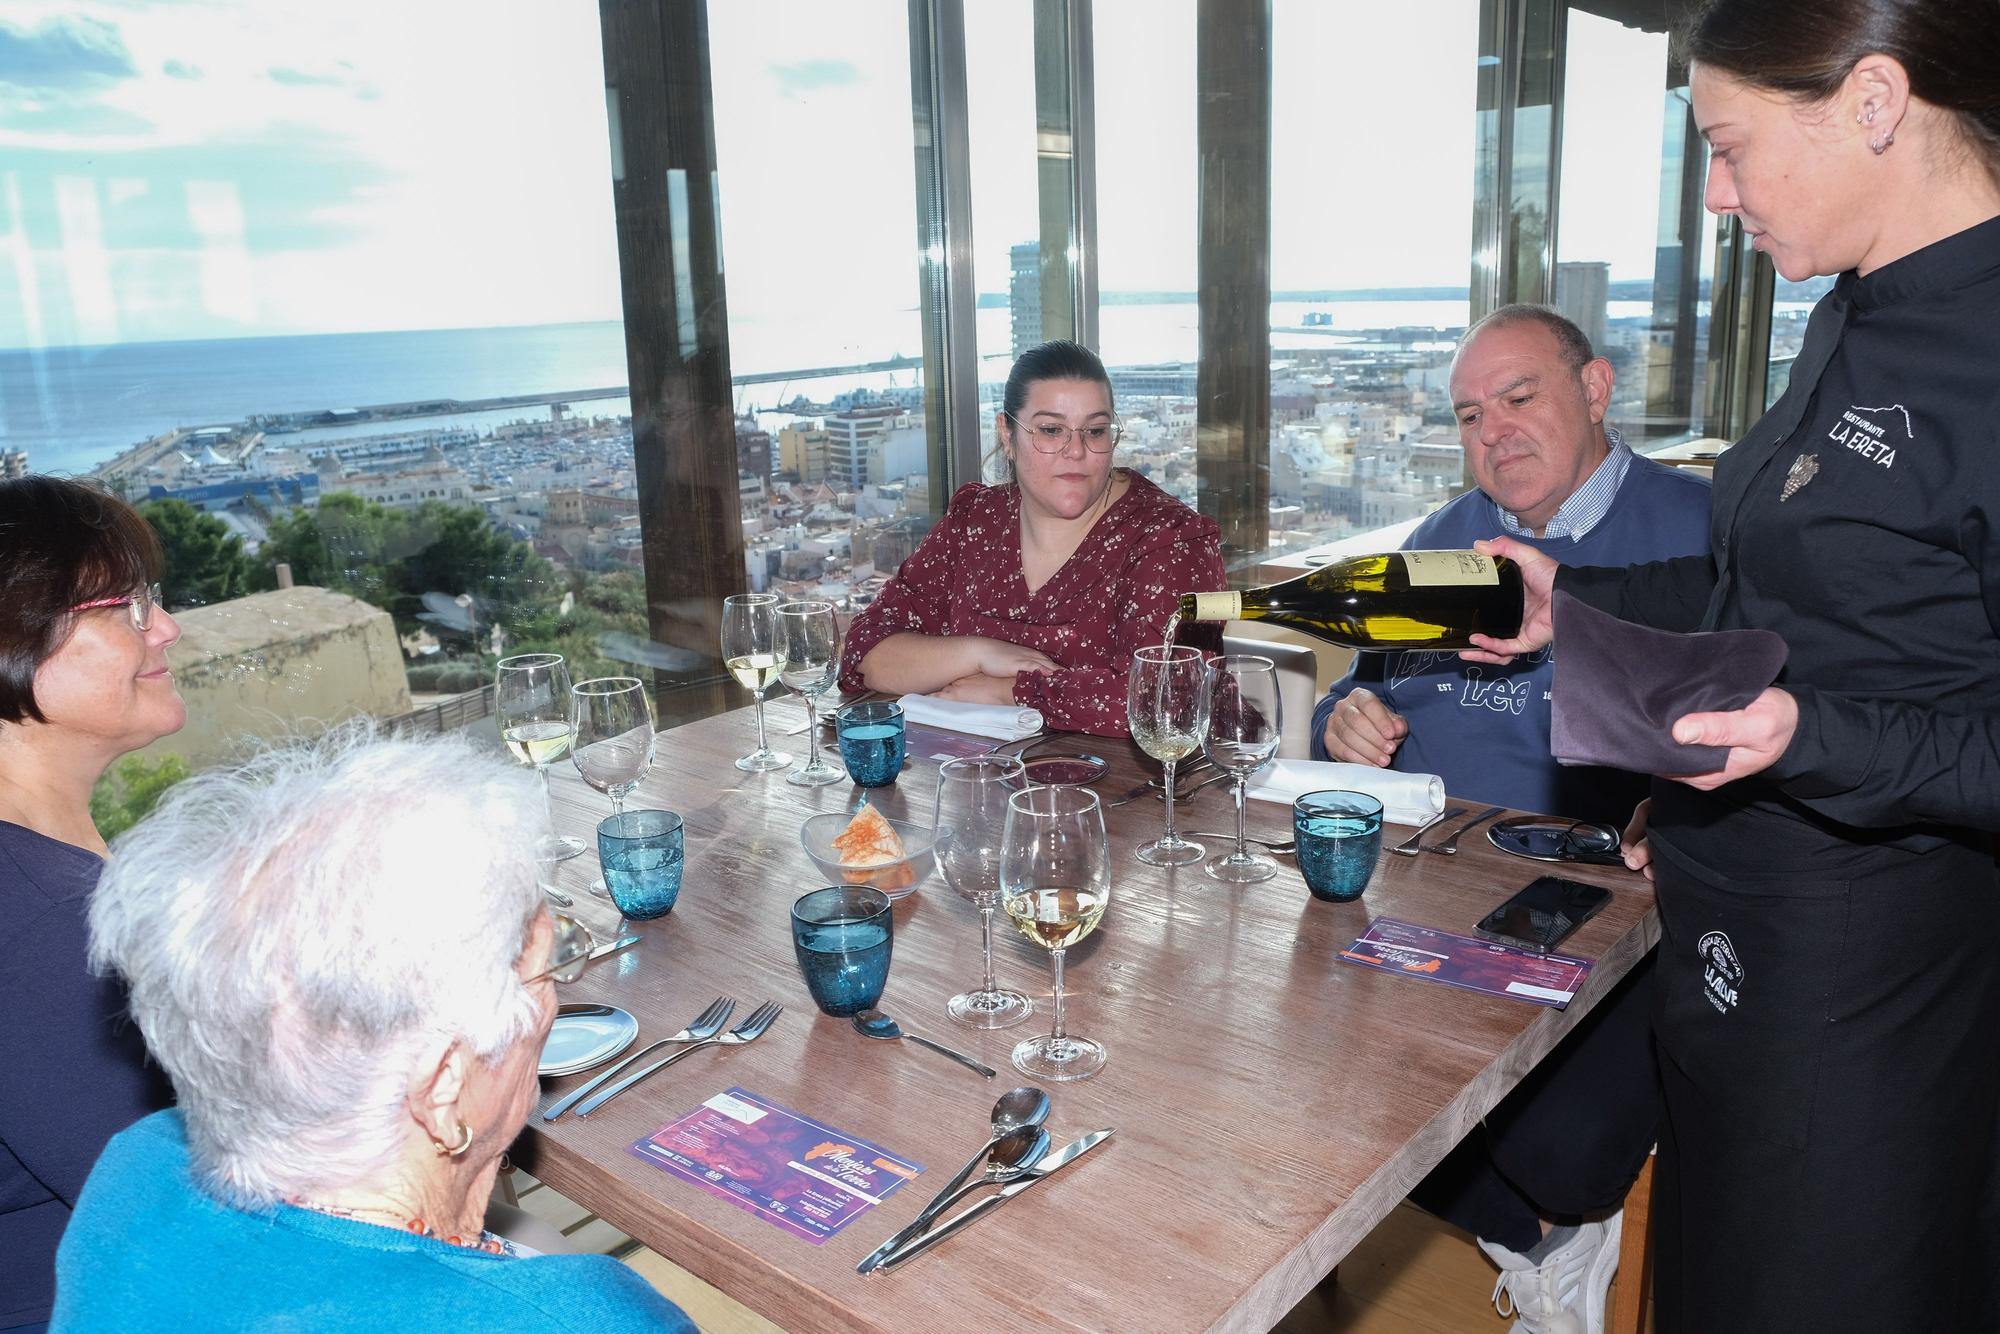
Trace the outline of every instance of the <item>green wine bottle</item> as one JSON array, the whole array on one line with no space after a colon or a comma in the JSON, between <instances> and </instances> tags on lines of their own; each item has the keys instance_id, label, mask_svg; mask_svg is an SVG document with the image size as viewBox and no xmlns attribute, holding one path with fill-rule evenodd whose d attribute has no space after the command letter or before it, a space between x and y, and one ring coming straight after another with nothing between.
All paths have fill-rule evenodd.
<instances>
[{"instance_id":1,"label":"green wine bottle","mask_svg":"<svg viewBox=\"0 0 2000 1334\"><path fill-rule=\"evenodd\" d=\"M1470 647L1472 633L1505 639L1518 633L1523 613L1521 572L1512 561L1467 550L1409 551L1347 557L1282 583L1232 592L1182 594L1178 602L1179 621L1259 620L1295 628L1336 644L1363 650L1422 649L1446 651Z\"/></svg>"}]
</instances>

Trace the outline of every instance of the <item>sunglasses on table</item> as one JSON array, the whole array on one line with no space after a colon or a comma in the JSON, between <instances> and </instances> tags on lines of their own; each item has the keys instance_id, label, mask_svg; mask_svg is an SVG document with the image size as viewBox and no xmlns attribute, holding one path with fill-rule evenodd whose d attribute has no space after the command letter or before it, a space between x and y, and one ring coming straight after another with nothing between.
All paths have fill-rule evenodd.
<instances>
[{"instance_id":1,"label":"sunglasses on table","mask_svg":"<svg viewBox=\"0 0 2000 1334\"><path fill-rule=\"evenodd\" d=\"M1537 860L1622 866L1621 832L1610 825L1545 817L1516 817L1496 822L1489 827L1488 840L1503 851Z\"/></svg>"}]
</instances>

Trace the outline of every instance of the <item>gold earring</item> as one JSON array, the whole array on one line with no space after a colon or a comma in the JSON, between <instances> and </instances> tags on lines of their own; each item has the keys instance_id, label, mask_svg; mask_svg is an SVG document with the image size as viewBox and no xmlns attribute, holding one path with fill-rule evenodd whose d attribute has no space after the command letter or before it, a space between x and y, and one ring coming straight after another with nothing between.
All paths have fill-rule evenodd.
<instances>
[{"instance_id":1,"label":"gold earring","mask_svg":"<svg viewBox=\"0 0 2000 1334\"><path fill-rule=\"evenodd\" d=\"M434 1142L434 1151L439 1157L459 1158L469 1150L474 1138L473 1133L465 1121L461 1119L458 1124L461 1137L460 1142L454 1146L448 1146L441 1142Z\"/></svg>"}]
</instances>

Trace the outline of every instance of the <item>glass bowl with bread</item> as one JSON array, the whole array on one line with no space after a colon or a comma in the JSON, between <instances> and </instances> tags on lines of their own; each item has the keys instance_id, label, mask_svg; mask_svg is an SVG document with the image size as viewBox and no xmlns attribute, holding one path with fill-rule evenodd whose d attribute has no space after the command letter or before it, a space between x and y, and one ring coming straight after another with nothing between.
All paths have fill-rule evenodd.
<instances>
[{"instance_id":1,"label":"glass bowl with bread","mask_svg":"<svg viewBox=\"0 0 2000 1334\"><path fill-rule=\"evenodd\" d=\"M914 892L930 874L935 864L934 833L929 827L887 818L866 802L858 810L823 813L806 819L800 835L804 850L830 884L859 884L874 887L895 900Z\"/></svg>"}]
</instances>

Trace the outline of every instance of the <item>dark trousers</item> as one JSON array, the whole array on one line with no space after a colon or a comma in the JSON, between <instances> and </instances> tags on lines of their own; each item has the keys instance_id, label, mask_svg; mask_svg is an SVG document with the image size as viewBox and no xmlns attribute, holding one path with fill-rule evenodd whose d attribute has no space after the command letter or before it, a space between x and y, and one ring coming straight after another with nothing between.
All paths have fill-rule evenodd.
<instances>
[{"instance_id":1,"label":"dark trousers","mask_svg":"<svg viewBox=\"0 0 2000 1334\"><path fill-rule=\"evenodd\" d=\"M1951 1333L2000 1331L2000 881L1990 849L1950 846L1853 879L1719 874L1678 857L1654 837L1658 896L1664 931L1658 953L1658 1043L1665 1106L1654 1197L1656 1324L1662 1334Z\"/></svg>"},{"instance_id":2,"label":"dark trousers","mask_svg":"<svg viewBox=\"0 0 2000 1334\"><path fill-rule=\"evenodd\" d=\"M1542 1217L1564 1221L1617 1208L1656 1140L1659 1104L1650 1032L1654 964L1650 955L1612 990L1513 1091L1410 1194L1412 1201L1447 1221L1514 1251L1526 1251L1540 1239Z\"/></svg>"}]
</instances>

